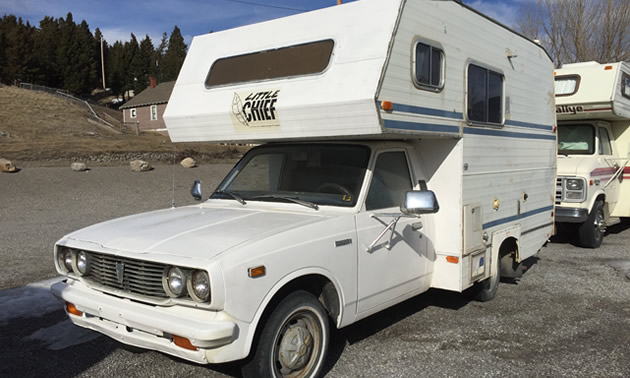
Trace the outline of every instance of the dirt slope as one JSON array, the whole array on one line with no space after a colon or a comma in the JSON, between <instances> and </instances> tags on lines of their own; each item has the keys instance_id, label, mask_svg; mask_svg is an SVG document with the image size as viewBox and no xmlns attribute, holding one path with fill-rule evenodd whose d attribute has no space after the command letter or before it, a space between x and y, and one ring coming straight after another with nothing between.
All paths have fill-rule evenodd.
<instances>
[{"instance_id":1,"label":"dirt slope","mask_svg":"<svg viewBox=\"0 0 630 378\"><path fill-rule=\"evenodd\" d=\"M77 102L46 93L27 90L14 87L0 86L0 157L11 160L18 165L65 165L72 161L85 161L91 164L117 164L138 158L148 160L154 163L171 162L175 151L178 159L189 156L203 162L230 161L239 158L246 148L220 146L208 143L200 144L173 144L167 135L150 132L145 132L138 136L131 130L126 130L122 133L116 133L103 126L96 125L87 120L92 115L88 107ZM120 128L121 112L101 107L93 107L100 117Z\"/></svg>"}]
</instances>

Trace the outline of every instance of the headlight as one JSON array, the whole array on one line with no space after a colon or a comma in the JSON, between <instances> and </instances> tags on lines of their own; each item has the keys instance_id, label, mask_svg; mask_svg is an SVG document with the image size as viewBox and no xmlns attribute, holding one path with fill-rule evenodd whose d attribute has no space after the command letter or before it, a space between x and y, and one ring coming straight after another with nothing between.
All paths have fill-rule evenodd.
<instances>
[{"instance_id":1,"label":"headlight","mask_svg":"<svg viewBox=\"0 0 630 378\"><path fill-rule=\"evenodd\" d=\"M90 261L91 263L91 258L89 254L84 251L79 251L76 255L75 260L75 264L73 267L76 272L81 276L86 275L89 271L91 266Z\"/></svg>"},{"instance_id":2,"label":"headlight","mask_svg":"<svg viewBox=\"0 0 630 378\"><path fill-rule=\"evenodd\" d=\"M188 282L188 291L191 297L196 301L201 302L205 302L209 300L210 294L210 286L208 274L204 271L197 270L193 272Z\"/></svg>"},{"instance_id":3,"label":"headlight","mask_svg":"<svg viewBox=\"0 0 630 378\"><path fill-rule=\"evenodd\" d=\"M63 247L59 247L58 252L58 256L59 266L63 268L69 273L73 272L72 256L72 252L71 249Z\"/></svg>"},{"instance_id":4,"label":"headlight","mask_svg":"<svg viewBox=\"0 0 630 378\"><path fill-rule=\"evenodd\" d=\"M579 191L583 190L583 184L584 184L583 180L579 179L567 179L566 182L566 189L572 191Z\"/></svg>"},{"instance_id":5,"label":"headlight","mask_svg":"<svg viewBox=\"0 0 630 378\"><path fill-rule=\"evenodd\" d=\"M180 297L184 295L186 291L186 276L185 272L181 269L177 267L171 267L166 269L165 274L163 277L163 285L166 292L169 296L174 297Z\"/></svg>"}]
</instances>

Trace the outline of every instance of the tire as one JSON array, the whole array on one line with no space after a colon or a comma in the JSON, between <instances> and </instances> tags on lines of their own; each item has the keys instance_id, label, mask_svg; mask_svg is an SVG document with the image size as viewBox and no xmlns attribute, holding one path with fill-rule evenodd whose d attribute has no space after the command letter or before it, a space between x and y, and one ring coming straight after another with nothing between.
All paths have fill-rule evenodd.
<instances>
[{"instance_id":1,"label":"tire","mask_svg":"<svg viewBox=\"0 0 630 378\"><path fill-rule=\"evenodd\" d=\"M329 324L327 314L321 303L309 292L300 290L292 293L282 300L272 312L264 324L255 344L250 358L242 368L243 377L304 378L318 377L322 372L329 343Z\"/></svg>"},{"instance_id":2,"label":"tire","mask_svg":"<svg viewBox=\"0 0 630 378\"><path fill-rule=\"evenodd\" d=\"M498 288L500 280L500 256L497 261L493 262L496 267L496 274L480 282L474 284L466 293L469 298L480 302L484 302L489 301L495 298Z\"/></svg>"},{"instance_id":3,"label":"tire","mask_svg":"<svg viewBox=\"0 0 630 378\"><path fill-rule=\"evenodd\" d=\"M585 248L598 248L601 246L605 232L605 220L602 200L597 200L587 220L579 226L578 232L580 245Z\"/></svg>"}]
</instances>

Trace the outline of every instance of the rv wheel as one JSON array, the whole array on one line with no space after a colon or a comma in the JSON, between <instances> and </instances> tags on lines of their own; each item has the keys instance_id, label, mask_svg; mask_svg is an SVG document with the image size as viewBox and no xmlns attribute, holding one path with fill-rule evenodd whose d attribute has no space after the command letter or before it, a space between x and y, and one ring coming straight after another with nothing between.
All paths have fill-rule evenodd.
<instances>
[{"instance_id":1,"label":"rv wheel","mask_svg":"<svg viewBox=\"0 0 630 378\"><path fill-rule=\"evenodd\" d=\"M282 300L273 311L263 326L252 356L242 368L243 377L302 377L306 378L318 377L322 371L329 342L329 326L326 311L318 300L311 293L304 291L295 291Z\"/></svg>"},{"instance_id":2,"label":"rv wheel","mask_svg":"<svg viewBox=\"0 0 630 378\"><path fill-rule=\"evenodd\" d=\"M605 224L605 220L602 200L597 200L588 218L579 228L579 239L582 246L586 248L598 248L601 246L606 229Z\"/></svg>"},{"instance_id":3,"label":"rv wheel","mask_svg":"<svg viewBox=\"0 0 630 378\"><path fill-rule=\"evenodd\" d=\"M500 280L500 261L501 257L492 263L496 266L496 274L480 282L474 284L466 293L469 298L477 301L484 302L492 300L496 295Z\"/></svg>"}]
</instances>

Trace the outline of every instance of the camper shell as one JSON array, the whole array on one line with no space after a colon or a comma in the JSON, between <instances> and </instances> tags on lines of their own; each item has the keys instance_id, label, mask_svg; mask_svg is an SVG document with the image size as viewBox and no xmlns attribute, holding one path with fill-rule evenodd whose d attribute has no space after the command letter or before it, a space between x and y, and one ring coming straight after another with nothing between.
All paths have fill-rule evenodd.
<instances>
[{"instance_id":1,"label":"camper shell","mask_svg":"<svg viewBox=\"0 0 630 378\"><path fill-rule=\"evenodd\" d=\"M630 64L622 62L601 64L596 62L566 64L556 71L556 109L558 124L558 172L556 196L556 221L562 224L577 225L581 244L586 247L600 247L606 227L619 222L619 217L630 217L630 180L629 151L630 145Z\"/></svg>"},{"instance_id":2,"label":"camper shell","mask_svg":"<svg viewBox=\"0 0 630 378\"><path fill-rule=\"evenodd\" d=\"M244 373L251 376L320 375L328 343L328 326L344 327L431 288L470 293L480 301L494 298L500 276L521 277L521 262L537 253L552 233L556 151L553 81L553 64L542 47L457 1L405 0L389 1L365 0L194 38L164 115L173 142L225 142L262 144L249 151L207 200L199 205L146 214L94 226L62 238L55 247L57 269L69 278L52 290L84 314L70 316L72 321L132 345L157 350L199 363L217 363L246 358ZM111 257L112 261L149 261L163 267L166 297L160 300L126 290L123 283L115 289L73 270L80 258L78 251ZM188 281L188 293L195 289L192 276L200 272L208 274L210 298L200 302L197 294L174 294L170 282ZM130 318L114 316L96 305L102 301L111 307L128 308ZM130 237L108 237L132 229L136 238L147 238L145 242L131 242ZM123 324L137 333L110 326L111 322ZM185 349L172 334L184 339L193 349ZM297 355L290 340L297 340Z\"/></svg>"}]
</instances>

